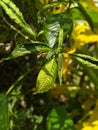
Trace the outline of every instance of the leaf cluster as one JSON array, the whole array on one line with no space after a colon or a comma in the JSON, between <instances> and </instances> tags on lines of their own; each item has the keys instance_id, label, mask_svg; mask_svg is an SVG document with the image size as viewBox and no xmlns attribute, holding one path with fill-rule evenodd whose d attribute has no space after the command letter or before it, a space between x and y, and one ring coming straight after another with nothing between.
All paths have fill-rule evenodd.
<instances>
[{"instance_id":1,"label":"leaf cluster","mask_svg":"<svg viewBox=\"0 0 98 130\"><path fill-rule=\"evenodd\" d=\"M28 129L26 126L26 122L30 123L29 129L40 130L46 129L47 130L54 130L58 129L63 130L68 129L66 130L86 129L85 125L84 127L85 121L92 124L98 119L90 115L90 110L97 114L97 95L98 83L97 79L98 71L98 23L98 9L93 0L61 0L35 0L31 1L25 0L1 0L0 3L0 72L2 73L1 78L1 87L0 102L1 106L0 113L0 122L2 122L0 126L0 130L19 129ZM16 126L16 124L22 120L20 124ZM88 127L92 126L86 125Z\"/></svg>"}]
</instances>

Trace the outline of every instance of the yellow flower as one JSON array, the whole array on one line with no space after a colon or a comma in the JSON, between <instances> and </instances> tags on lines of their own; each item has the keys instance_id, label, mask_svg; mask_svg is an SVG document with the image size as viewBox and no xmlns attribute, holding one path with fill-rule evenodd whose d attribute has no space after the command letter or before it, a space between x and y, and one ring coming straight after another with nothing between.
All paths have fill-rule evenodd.
<instances>
[{"instance_id":1,"label":"yellow flower","mask_svg":"<svg viewBox=\"0 0 98 130\"><path fill-rule=\"evenodd\" d=\"M98 126L94 126L96 127L93 127L93 130L98 130Z\"/></svg>"},{"instance_id":2,"label":"yellow flower","mask_svg":"<svg viewBox=\"0 0 98 130\"><path fill-rule=\"evenodd\" d=\"M73 30L73 33L72 34L75 41L75 42L72 46L68 51L68 53L73 53L77 50L76 49L86 44L95 43L93 42L98 42L98 34L94 34L91 30L88 24L79 24L75 26Z\"/></svg>"},{"instance_id":3,"label":"yellow flower","mask_svg":"<svg viewBox=\"0 0 98 130\"><path fill-rule=\"evenodd\" d=\"M96 120L91 124L93 125L97 125L98 127L98 120Z\"/></svg>"},{"instance_id":4,"label":"yellow flower","mask_svg":"<svg viewBox=\"0 0 98 130\"><path fill-rule=\"evenodd\" d=\"M88 123L83 123L83 128L80 130L98 130L98 99L96 102L96 105L91 116L90 117L88 121Z\"/></svg>"},{"instance_id":5,"label":"yellow flower","mask_svg":"<svg viewBox=\"0 0 98 130\"><path fill-rule=\"evenodd\" d=\"M80 130L98 130L98 120L95 121L91 124L87 124L89 123L85 124L84 122L83 126L84 125L82 129Z\"/></svg>"},{"instance_id":6,"label":"yellow flower","mask_svg":"<svg viewBox=\"0 0 98 130\"><path fill-rule=\"evenodd\" d=\"M94 129L90 126L87 126L82 129L80 130L92 130Z\"/></svg>"},{"instance_id":7,"label":"yellow flower","mask_svg":"<svg viewBox=\"0 0 98 130\"><path fill-rule=\"evenodd\" d=\"M62 75L65 82L66 80L66 78L67 72L69 68L72 64L71 59L67 54L63 54L63 62Z\"/></svg>"}]
</instances>

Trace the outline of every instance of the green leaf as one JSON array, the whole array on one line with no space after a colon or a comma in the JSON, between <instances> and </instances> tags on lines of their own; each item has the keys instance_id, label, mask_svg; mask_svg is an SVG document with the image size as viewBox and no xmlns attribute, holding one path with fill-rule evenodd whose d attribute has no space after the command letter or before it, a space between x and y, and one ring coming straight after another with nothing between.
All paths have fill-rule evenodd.
<instances>
[{"instance_id":1,"label":"green leaf","mask_svg":"<svg viewBox=\"0 0 98 130\"><path fill-rule=\"evenodd\" d=\"M38 44L27 43L23 43L25 44L19 44L12 52L7 58L4 58L4 60L7 60L21 56L23 56L27 54L29 54L40 51L46 51L50 50L50 47L46 46L48 45L40 44L36 43Z\"/></svg>"},{"instance_id":2,"label":"green leaf","mask_svg":"<svg viewBox=\"0 0 98 130\"><path fill-rule=\"evenodd\" d=\"M1 0L3 1L0 0L0 6L4 9L8 16L12 19L20 26L27 32L35 37L36 37L35 31L34 33L31 28L26 22L24 19L24 18L21 12L20 12L18 7L16 7L16 5L10 0Z\"/></svg>"},{"instance_id":3,"label":"green leaf","mask_svg":"<svg viewBox=\"0 0 98 130\"><path fill-rule=\"evenodd\" d=\"M93 10L89 8L86 8L86 10L90 17L91 17L95 28L98 28L98 12L96 12Z\"/></svg>"},{"instance_id":4,"label":"green leaf","mask_svg":"<svg viewBox=\"0 0 98 130\"><path fill-rule=\"evenodd\" d=\"M72 15L73 21L80 20L84 20L83 16L79 10L79 9L76 8L78 7L73 7L75 8L71 8L70 11Z\"/></svg>"},{"instance_id":5,"label":"green leaf","mask_svg":"<svg viewBox=\"0 0 98 130\"><path fill-rule=\"evenodd\" d=\"M35 5L38 10L41 10L44 5L44 4L41 3L40 0L35 0L36 5L35 3Z\"/></svg>"},{"instance_id":6,"label":"green leaf","mask_svg":"<svg viewBox=\"0 0 98 130\"><path fill-rule=\"evenodd\" d=\"M65 106L58 106L54 108L53 108L49 114L47 118L47 130L76 130L75 126L74 125L72 120L66 110Z\"/></svg>"},{"instance_id":7,"label":"green leaf","mask_svg":"<svg viewBox=\"0 0 98 130\"><path fill-rule=\"evenodd\" d=\"M37 78L36 87L36 92L34 93L41 93L46 92L54 87L53 86L53 85L55 81L57 73L57 66L56 59L54 58L52 59L44 65L42 69L40 71Z\"/></svg>"},{"instance_id":8,"label":"green leaf","mask_svg":"<svg viewBox=\"0 0 98 130\"><path fill-rule=\"evenodd\" d=\"M61 4L65 4L65 2L53 2L51 3L50 1L50 4L47 4L43 6L41 4L40 9L38 13L38 17L39 16L42 14L46 14L48 12L49 14L50 8L53 12L52 8L53 10L53 7L55 7ZM68 2L67 0L66 2ZM38 0L36 0L36 1L37 1ZM52 13L52 12L51 11L51 13Z\"/></svg>"},{"instance_id":9,"label":"green leaf","mask_svg":"<svg viewBox=\"0 0 98 130\"><path fill-rule=\"evenodd\" d=\"M77 9L79 9L79 10L83 15L84 17L87 21L93 31L94 31L94 24L92 19L85 9L82 5L82 4L79 3L81 2L77 2L78 6Z\"/></svg>"},{"instance_id":10,"label":"green leaf","mask_svg":"<svg viewBox=\"0 0 98 130\"><path fill-rule=\"evenodd\" d=\"M62 53L59 53L58 56L58 74L60 85L62 84L62 73L63 61Z\"/></svg>"},{"instance_id":11,"label":"green leaf","mask_svg":"<svg viewBox=\"0 0 98 130\"><path fill-rule=\"evenodd\" d=\"M1 7L0 8L0 17L4 18L3 17L3 11Z\"/></svg>"},{"instance_id":12,"label":"green leaf","mask_svg":"<svg viewBox=\"0 0 98 130\"><path fill-rule=\"evenodd\" d=\"M49 46L51 47L55 47L58 45L55 45L57 42L60 28L61 26L64 32L64 36L65 38L70 31L72 27L72 17L70 13L71 12L65 12L67 13L63 13L52 15L47 18L45 23L44 24L44 34Z\"/></svg>"},{"instance_id":13,"label":"green leaf","mask_svg":"<svg viewBox=\"0 0 98 130\"><path fill-rule=\"evenodd\" d=\"M91 68L85 67L85 65L83 65L83 69L84 71L89 77L93 82L94 83L96 88L98 89L98 69L97 71L93 69ZM97 72L97 75L96 73Z\"/></svg>"},{"instance_id":14,"label":"green leaf","mask_svg":"<svg viewBox=\"0 0 98 130\"><path fill-rule=\"evenodd\" d=\"M88 55L80 54L70 54L74 59L83 65L87 66L88 67L95 69L98 69L98 59L95 58Z\"/></svg>"},{"instance_id":15,"label":"green leaf","mask_svg":"<svg viewBox=\"0 0 98 130\"><path fill-rule=\"evenodd\" d=\"M7 98L4 94L0 94L0 130L9 130L9 125L8 112L8 103Z\"/></svg>"},{"instance_id":16,"label":"green leaf","mask_svg":"<svg viewBox=\"0 0 98 130\"><path fill-rule=\"evenodd\" d=\"M63 28L61 27L59 31L58 44L58 48L62 48L63 40Z\"/></svg>"},{"instance_id":17,"label":"green leaf","mask_svg":"<svg viewBox=\"0 0 98 130\"><path fill-rule=\"evenodd\" d=\"M97 70L98 72L98 59L95 58L88 55L80 54L71 54L71 55L77 62L81 64L83 68L86 73L94 83L97 87L98 85L98 80L96 72L98 73Z\"/></svg>"}]
</instances>

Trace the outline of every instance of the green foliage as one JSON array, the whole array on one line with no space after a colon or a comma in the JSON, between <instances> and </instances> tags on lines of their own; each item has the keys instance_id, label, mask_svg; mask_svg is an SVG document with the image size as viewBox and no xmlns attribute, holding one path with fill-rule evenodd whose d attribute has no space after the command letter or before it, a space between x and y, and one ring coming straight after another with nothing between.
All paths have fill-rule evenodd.
<instances>
[{"instance_id":1,"label":"green foliage","mask_svg":"<svg viewBox=\"0 0 98 130\"><path fill-rule=\"evenodd\" d=\"M90 67L94 69L98 69L98 59L95 58L88 55L80 54L72 54L72 55L74 58L75 59L82 64L88 67Z\"/></svg>"},{"instance_id":2,"label":"green foliage","mask_svg":"<svg viewBox=\"0 0 98 130\"><path fill-rule=\"evenodd\" d=\"M78 8L83 15L85 19L86 19L90 26L93 31L94 31L94 25L92 20L90 16L87 12L82 5L83 4L78 3L79 7Z\"/></svg>"},{"instance_id":3,"label":"green foliage","mask_svg":"<svg viewBox=\"0 0 98 130\"><path fill-rule=\"evenodd\" d=\"M97 46L98 38L98 8L94 4L92 0L89 0L90 5L88 5L88 0L85 1L81 0L56 0L58 1L50 0L29 0L0 0L0 74L1 72L0 79L0 130L20 130L24 129L37 130L79 130L83 128L83 123L89 119L91 115L91 111L94 111L94 107L97 101L98 92L95 90L98 90L98 82L97 78L98 72L98 44Z\"/></svg>"},{"instance_id":4,"label":"green foliage","mask_svg":"<svg viewBox=\"0 0 98 130\"><path fill-rule=\"evenodd\" d=\"M63 57L61 53L59 53L58 56L58 74L60 85L62 84L62 73L63 61Z\"/></svg>"},{"instance_id":5,"label":"green foliage","mask_svg":"<svg viewBox=\"0 0 98 130\"><path fill-rule=\"evenodd\" d=\"M0 130L9 130L9 123L8 110L8 103L6 95L2 94L0 94Z\"/></svg>"},{"instance_id":6,"label":"green foliage","mask_svg":"<svg viewBox=\"0 0 98 130\"><path fill-rule=\"evenodd\" d=\"M44 34L49 46L53 48L54 47L56 47L58 43L57 44L59 32L60 28L63 28L64 34L63 33L64 37L64 39L69 32L70 32L72 25L72 21L70 12L66 12L66 13L57 14L53 15L50 15L46 20L44 24Z\"/></svg>"},{"instance_id":7,"label":"green foliage","mask_svg":"<svg viewBox=\"0 0 98 130\"><path fill-rule=\"evenodd\" d=\"M98 16L97 18L98 12L95 11L90 8L86 9L87 14L91 17L90 18L88 18L92 20L91 24L92 23L93 28L98 28Z\"/></svg>"},{"instance_id":8,"label":"green foliage","mask_svg":"<svg viewBox=\"0 0 98 130\"><path fill-rule=\"evenodd\" d=\"M71 130L76 130L76 128L75 128L72 120L66 110L65 106L57 106L51 110L47 118L47 130L59 130L57 129L62 130L66 130L64 129Z\"/></svg>"},{"instance_id":9,"label":"green foliage","mask_svg":"<svg viewBox=\"0 0 98 130\"><path fill-rule=\"evenodd\" d=\"M2 0L1 2L0 0L0 4L4 9L10 18L14 20L16 23L22 27L23 27L24 30L29 33L35 37L36 34L32 31L30 27L25 21L22 14L19 10L14 3L9 0Z\"/></svg>"},{"instance_id":10,"label":"green foliage","mask_svg":"<svg viewBox=\"0 0 98 130\"><path fill-rule=\"evenodd\" d=\"M8 60L13 58L17 58L17 57L26 55L27 54L31 54L35 52L44 51L49 51L50 49L47 45L41 44L36 43L38 44L27 43L23 43L25 44L19 44L10 55L6 58L3 60Z\"/></svg>"}]
</instances>

